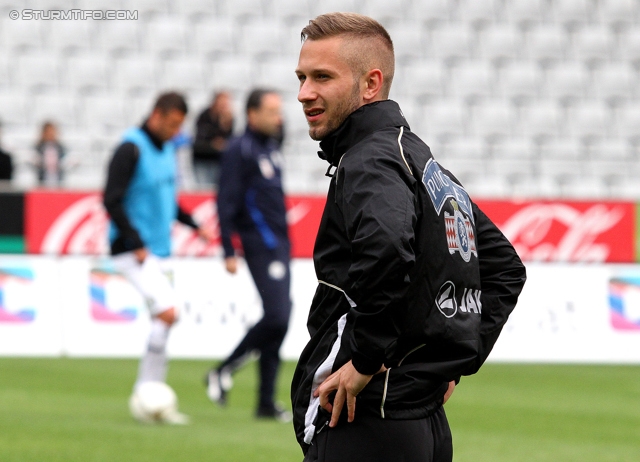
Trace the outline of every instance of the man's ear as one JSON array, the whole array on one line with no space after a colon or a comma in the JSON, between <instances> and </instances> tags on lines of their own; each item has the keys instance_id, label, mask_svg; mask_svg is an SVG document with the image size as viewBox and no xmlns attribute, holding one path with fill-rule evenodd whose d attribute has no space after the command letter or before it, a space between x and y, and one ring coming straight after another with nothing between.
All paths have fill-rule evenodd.
<instances>
[{"instance_id":1,"label":"man's ear","mask_svg":"<svg viewBox=\"0 0 640 462\"><path fill-rule=\"evenodd\" d=\"M382 90L383 80L383 75L381 69L372 69L366 73L363 77L363 81L364 91L362 97L365 103L366 104L383 99L380 94Z\"/></svg>"}]
</instances>

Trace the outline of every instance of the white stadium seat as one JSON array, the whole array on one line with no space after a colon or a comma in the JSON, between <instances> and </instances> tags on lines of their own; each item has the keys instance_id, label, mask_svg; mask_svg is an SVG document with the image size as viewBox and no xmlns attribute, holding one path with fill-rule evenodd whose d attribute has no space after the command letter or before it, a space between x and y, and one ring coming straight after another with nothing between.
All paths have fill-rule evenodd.
<instances>
[{"instance_id":1,"label":"white stadium seat","mask_svg":"<svg viewBox=\"0 0 640 462\"><path fill-rule=\"evenodd\" d=\"M636 0L601 0L598 2L599 8L599 13L603 21L604 22L614 27L626 27L632 24L638 20L638 15L640 11L640 6Z\"/></svg>"},{"instance_id":2,"label":"white stadium seat","mask_svg":"<svg viewBox=\"0 0 640 462\"><path fill-rule=\"evenodd\" d=\"M256 60L263 60L275 56L280 55L285 45L283 38L283 24L278 21L272 20L263 20L259 21L253 21L248 23L243 26L240 41L241 47L240 51L246 55L252 56Z\"/></svg>"},{"instance_id":3,"label":"white stadium seat","mask_svg":"<svg viewBox=\"0 0 640 462\"><path fill-rule=\"evenodd\" d=\"M183 57L165 61L162 66L162 71L160 75L159 87L164 91L169 89L184 92L195 92L204 90L208 87L205 84L205 66L202 59L194 56L181 56Z\"/></svg>"},{"instance_id":4,"label":"white stadium seat","mask_svg":"<svg viewBox=\"0 0 640 462\"><path fill-rule=\"evenodd\" d=\"M515 24L524 29L528 29L531 25L538 24L544 20L544 14L546 10L546 0L510 0L505 3L507 17L510 22Z\"/></svg>"},{"instance_id":5,"label":"white stadium seat","mask_svg":"<svg viewBox=\"0 0 640 462\"><path fill-rule=\"evenodd\" d=\"M236 44L238 39L236 35L236 28L229 20L213 19L197 23L193 29L193 37L194 51L206 57L218 57L224 55L232 55L236 50Z\"/></svg>"},{"instance_id":6,"label":"white stadium seat","mask_svg":"<svg viewBox=\"0 0 640 462\"><path fill-rule=\"evenodd\" d=\"M173 0L171 3L171 11L188 18L193 21L199 22L206 18L214 17L217 13L216 2L215 0Z\"/></svg>"},{"instance_id":7,"label":"white stadium seat","mask_svg":"<svg viewBox=\"0 0 640 462\"><path fill-rule=\"evenodd\" d=\"M114 55L130 54L140 50L140 33L141 29L135 20L129 21L104 21L99 24L99 35L98 42L100 48Z\"/></svg>"},{"instance_id":8,"label":"white stadium seat","mask_svg":"<svg viewBox=\"0 0 640 462\"><path fill-rule=\"evenodd\" d=\"M488 100L475 107L473 113L473 120L472 124L475 135L484 137L489 140L501 137L508 137L513 133L514 127L514 122L517 118L515 110L511 103L503 100Z\"/></svg>"},{"instance_id":9,"label":"white stadium seat","mask_svg":"<svg viewBox=\"0 0 640 462\"><path fill-rule=\"evenodd\" d=\"M447 73L445 68L441 62L436 60L424 61L417 61L417 60L407 65L396 67L394 78L391 91L393 95L411 95L418 98L427 99L442 97L444 94L444 84Z\"/></svg>"},{"instance_id":10,"label":"white stadium seat","mask_svg":"<svg viewBox=\"0 0 640 462\"><path fill-rule=\"evenodd\" d=\"M288 24L296 24L302 22L303 25L307 24L309 19L313 17L307 0L270 0L268 7L269 16L276 18L281 18Z\"/></svg>"},{"instance_id":11,"label":"white stadium seat","mask_svg":"<svg viewBox=\"0 0 640 462\"><path fill-rule=\"evenodd\" d=\"M468 59L472 56L472 47L473 39L472 32L468 25L464 23L452 25L444 24L431 32L430 41L430 45L427 56L431 58L435 58L447 61L452 61Z\"/></svg>"},{"instance_id":12,"label":"white stadium seat","mask_svg":"<svg viewBox=\"0 0 640 462\"><path fill-rule=\"evenodd\" d=\"M480 159L487 158L488 156L489 147L484 139L480 137L462 137L460 138L453 139L445 145L444 150L447 160L448 158L461 159Z\"/></svg>"},{"instance_id":13,"label":"white stadium seat","mask_svg":"<svg viewBox=\"0 0 640 462\"><path fill-rule=\"evenodd\" d=\"M417 127L414 131L422 133L429 139L437 138L440 140L466 135L468 119L467 109L463 103L457 99L452 98L439 100L431 104L425 105L424 115L422 120L414 123Z\"/></svg>"},{"instance_id":14,"label":"white stadium seat","mask_svg":"<svg viewBox=\"0 0 640 462\"><path fill-rule=\"evenodd\" d=\"M81 92L103 91L107 89L109 85L109 76L111 71L112 63L105 54L73 56L66 59L65 72L63 85L72 91Z\"/></svg>"},{"instance_id":15,"label":"white stadium seat","mask_svg":"<svg viewBox=\"0 0 640 462\"><path fill-rule=\"evenodd\" d=\"M78 119L78 110L76 103L75 95L68 93L57 93L53 94L35 95L32 111L32 118L38 125L47 120L50 120L63 127L75 127Z\"/></svg>"},{"instance_id":16,"label":"white stadium seat","mask_svg":"<svg viewBox=\"0 0 640 462\"><path fill-rule=\"evenodd\" d=\"M514 25L497 25L488 28L482 33L480 43L482 57L498 64L521 57L523 46L523 42L521 33Z\"/></svg>"},{"instance_id":17,"label":"white stadium seat","mask_svg":"<svg viewBox=\"0 0 640 462\"><path fill-rule=\"evenodd\" d=\"M537 63L529 61L517 61L509 64L502 68L499 72L498 82L499 82L498 88L502 91L502 96L506 97L517 103L539 97L543 79L542 71Z\"/></svg>"},{"instance_id":18,"label":"white stadium seat","mask_svg":"<svg viewBox=\"0 0 640 462\"><path fill-rule=\"evenodd\" d=\"M528 34L528 50L530 57L543 63L544 64L550 61L556 61L564 58L569 43L567 34L559 25L551 24L543 24L533 28Z\"/></svg>"},{"instance_id":19,"label":"white stadium seat","mask_svg":"<svg viewBox=\"0 0 640 462\"><path fill-rule=\"evenodd\" d=\"M560 135L563 131L564 127L564 120L563 111L558 102L554 100L543 100L541 99L522 107L518 130L521 134L538 139L544 139Z\"/></svg>"},{"instance_id":20,"label":"white stadium seat","mask_svg":"<svg viewBox=\"0 0 640 462\"><path fill-rule=\"evenodd\" d=\"M473 25L475 27L482 27L487 25L496 21L498 9L501 3L497 0L459 0L458 14L463 21Z\"/></svg>"},{"instance_id":21,"label":"white stadium seat","mask_svg":"<svg viewBox=\"0 0 640 462\"><path fill-rule=\"evenodd\" d=\"M474 101L492 96L496 77L494 69L489 62L480 60L474 60L465 62L451 70L451 76L449 82L449 91L452 96L462 98L468 101Z\"/></svg>"},{"instance_id":22,"label":"white stadium seat","mask_svg":"<svg viewBox=\"0 0 640 462\"><path fill-rule=\"evenodd\" d=\"M453 7L455 2L451 0L431 0L427 2L421 1L413 1L409 11L409 17L424 22L430 26L434 26L441 23L450 21L451 19Z\"/></svg>"},{"instance_id":23,"label":"white stadium seat","mask_svg":"<svg viewBox=\"0 0 640 462\"><path fill-rule=\"evenodd\" d=\"M379 21L385 25L401 20L411 18L408 16L409 10L410 0L398 0L391 2L387 0L369 0L363 3L364 8L363 13Z\"/></svg>"},{"instance_id":24,"label":"white stadium seat","mask_svg":"<svg viewBox=\"0 0 640 462\"><path fill-rule=\"evenodd\" d=\"M322 1L311 2L312 16L313 17L323 14L336 11L350 12L363 13L363 2L359 2L355 0L324 0Z\"/></svg>"},{"instance_id":25,"label":"white stadium seat","mask_svg":"<svg viewBox=\"0 0 640 462\"><path fill-rule=\"evenodd\" d=\"M563 61L547 71L547 77L546 94L551 97L555 98L564 103L577 99L586 98L590 79L589 72L584 63L573 61Z\"/></svg>"},{"instance_id":26,"label":"white stadium seat","mask_svg":"<svg viewBox=\"0 0 640 462\"><path fill-rule=\"evenodd\" d=\"M630 63L626 62L618 62L608 64L604 66L595 73L595 93L597 97L604 99L613 103L620 103L637 96L636 90L638 83L638 76L636 71Z\"/></svg>"},{"instance_id":27,"label":"white stadium seat","mask_svg":"<svg viewBox=\"0 0 640 462\"><path fill-rule=\"evenodd\" d=\"M130 123L125 110L124 100L118 97L114 94L106 94L102 95L90 95L82 98L82 119L86 127L94 127L102 132L116 134L124 130Z\"/></svg>"},{"instance_id":28,"label":"white stadium seat","mask_svg":"<svg viewBox=\"0 0 640 462\"><path fill-rule=\"evenodd\" d=\"M500 140L492 146L491 153L492 157L497 160L512 160L516 161L521 160L533 160L537 155L538 151L537 146L533 139L521 136L515 136Z\"/></svg>"},{"instance_id":29,"label":"white stadium seat","mask_svg":"<svg viewBox=\"0 0 640 462\"><path fill-rule=\"evenodd\" d=\"M623 138L636 142L640 142L640 104L636 101L635 101L620 108L617 119L617 135Z\"/></svg>"},{"instance_id":30,"label":"white stadium seat","mask_svg":"<svg viewBox=\"0 0 640 462\"><path fill-rule=\"evenodd\" d=\"M592 12L592 4L591 0L553 0L551 2L555 20L568 26L573 26L577 24L584 24L589 20Z\"/></svg>"},{"instance_id":31,"label":"white stadium seat","mask_svg":"<svg viewBox=\"0 0 640 462\"><path fill-rule=\"evenodd\" d=\"M428 42L426 34L423 30L422 25L419 21L404 22L401 26L388 28L389 33L392 38L394 46L394 51L397 64L406 63L410 63L422 59L427 56L426 51L428 47Z\"/></svg>"},{"instance_id":32,"label":"white stadium seat","mask_svg":"<svg viewBox=\"0 0 640 462\"><path fill-rule=\"evenodd\" d=\"M268 88L272 88L279 91L296 95L299 88L299 82L295 72L297 60L289 58L280 58L264 62L259 65L259 72L255 84Z\"/></svg>"},{"instance_id":33,"label":"white stadium seat","mask_svg":"<svg viewBox=\"0 0 640 462\"><path fill-rule=\"evenodd\" d=\"M17 61L14 82L21 87L35 92L44 91L49 91L57 89L59 85L59 61L56 56L49 53L39 53L20 56Z\"/></svg>"},{"instance_id":34,"label":"white stadium seat","mask_svg":"<svg viewBox=\"0 0 640 462\"><path fill-rule=\"evenodd\" d=\"M76 21L52 21L50 26L48 43L56 50L60 52L70 53L85 52L91 50L92 36L89 22L78 20Z\"/></svg>"},{"instance_id":35,"label":"white stadium seat","mask_svg":"<svg viewBox=\"0 0 640 462\"><path fill-rule=\"evenodd\" d=\"M10 91L5 90L5 91L0 92L0 121L3 125L16 126L20 127L28 124L31 120L31 114L29 100L25 93L14 90ZM6 133L6 128L3 126L3 134Z\"/></svg>"},{"instance_id":36,"label":"white stadium seat","mask_svg":"<svg viewBox=\"0 0 640 462\"><path fill-rule=\"evenodd\" d=\"M247 91L253 86L254 65L252 61L247 58L241 57L229 57L212 62L210 68L211 76L208 80L212 88L225 88L237 92Z\"/></svg>"},{"instance_id":37,"label":"white stadium seat","mask_svg":"<svg viewBox=\"0 0 640 462\"><path fill-rule=\"evenodd\" d=\"M115 79L114 85L117 90L129 93L152 92L156 91L157 87L158 67L156 60L147 55L137 55L124 57L117 60L114 73Z\"/></svg>"},{"instance_id":38,"label":"white stadium seat","mask_svg":"<svg viewBox=\"0 0 640 462\"><path fill-rule=\"evenodd\" d=\"M0 31L2 38L3 48L8 52L21 53L27 51L36 51L42 49L43 43L43 23L46 21L26 20L12 20L7 16L0 19Z\"/></svg>"},{"instance_id":39,"label":"white stadium seat","mask_svg":"<svg viewBox=\"0 0 640 462\"><path fill-rule=\"evenodd\" d=\"M162 17L148 23L145 38L143 42L146 49L157 55L164 56L174 56L184 54L187 49L187 24L175 17Z\"/></svg>"},{"instance_id":40,"label":"white stadium seat","mask_svg":"<svg viewBox=\"0 0 640 462\"><path fill-rule=\"evenodd\" d=\"M613 33L608 27L600 25L585 27L575 32L573 39L573 54L576 58L584 61L592 65L610 58L615 46L615 41Z\"/></svg>"},{"instance_id":41,"label":"white stadium seat","mask_svg":"<svg viewBox=\"0 0 640 462\"><path fill-rule=\"evenodd\" d=\"M587 154L587 149L583 143L579 139L571 137L560 137L547 140L540 146L540 154L542 158L547 159L569 160L574 161L582 159L582 160L586 160Z\"/></svg>"},{"instance_id":42,"label":"white stadium seat","mask_svg":"<svg viewBox=\"0 0 640 462\"><path fill-rule=\"evenodd\" d=\"M590 140L605 137L610 133L610 129L612 117L611 111L607 105L601 101L597 100L590 100L577 105L571 109L567 120L569 124L570 133L584 140Z\"/></svg>"},{"instance_id":43,"label":"white stadium seat","mask_svg":"<svg viewBox=\"0 0 640 462\"><path fill-rule=\"evenodd\" d=\"M243 22L250 19L254 19L263 18L266 13L263 0L219 0L218 4L220 9L219 9L218 13L227 17L227 18L234 19L237 21Z\"/></svg>"}]
</instances>

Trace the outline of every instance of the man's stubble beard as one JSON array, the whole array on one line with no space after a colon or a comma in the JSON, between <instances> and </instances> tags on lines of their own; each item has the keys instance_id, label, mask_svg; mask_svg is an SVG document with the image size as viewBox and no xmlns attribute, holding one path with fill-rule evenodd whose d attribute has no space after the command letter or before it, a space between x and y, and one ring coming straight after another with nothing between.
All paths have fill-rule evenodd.
<instances>
[{"instance_id":1,"label":"man's stubble beard","mask_svg":"<svg viewBox=\"0 0 640 462\"><path fill-rule=\"evenodd\" d=\"M341 101L336 107L336 115L328 121L327 125L323 128L309 128L309 136L316 141L320 141L336 130L344 121L348 116L360 107L359 83L356 81L353 86L348 100Z\"/></svg>"}]
</instances>

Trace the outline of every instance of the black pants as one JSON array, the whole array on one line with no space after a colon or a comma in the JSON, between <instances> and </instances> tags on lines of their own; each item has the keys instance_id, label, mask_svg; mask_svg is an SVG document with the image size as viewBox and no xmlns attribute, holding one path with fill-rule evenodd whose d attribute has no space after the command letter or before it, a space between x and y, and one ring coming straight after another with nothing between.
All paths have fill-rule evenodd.
<instances>
[{"instance_id":1,"label":"black pants","mask_svg":"<svg viewBox=\"0 0 640 462\"><path fill-rule=\"evenodd\" d=\"M315 436L311 446L303 462L452 462L453 456L452 437L444 409L440 407L432 416L416 420L392 420L364 415L359 418L357 412L354 422L348 423L343 420L334 428L325 427Z\"/></svg>"},{"instance_id":2,"label":"black pants","mask_svg":"<svg viewBox=\"0 0 640 462\"><path fill-rule=\"evenodd\" d=\"M260 371L259 406L263 408L269 408L273 407L276 380L280 362L279 351L287 331L291 311L289 253L288 249L275 249L277 250L252 253L247 252L245 256L251 274L262 300L264 314L260 321L250 329L231 355L220 365L219 369L227 367L233 370L241 363L243 358L254 351L258 351L260 355L259 365Z\"/></svg>"}]
</instances>

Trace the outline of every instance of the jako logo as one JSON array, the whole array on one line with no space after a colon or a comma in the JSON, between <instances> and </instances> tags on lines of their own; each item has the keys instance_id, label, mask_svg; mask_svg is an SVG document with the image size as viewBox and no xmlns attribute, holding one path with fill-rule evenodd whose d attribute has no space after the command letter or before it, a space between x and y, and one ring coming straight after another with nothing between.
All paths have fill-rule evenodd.
<instances>
[{"instance_id":1,"label":"jako logo","mask_svg":"<svg viewBox=\"0 0 640 462\"><path fill-rule=\"evenodd\" d=\"M0 268L0 323L28 323L33 322L36 316L36 312L35 307L31 306L32 300L31 296L32 290L31 286L34 279L32 268L18 267L16 268Z\"/></svg>"},{"instance_id":2,"label":"jako logo","mask_svg":"<svg viewBox=\"0 0 640 462\"><path fill-rule=\"evenodd\" d=\"M135 306L135 302L130 301L127 296L129 283L124 278L124 277L113 270L105 268L95 268L91 270L90 279L91 316L95 320L101 322L130 322L136 319L138 310Z\"/></svg>"},{"instance_id":3,"label":"jako logo","mask_svg":"<svg viewBox=\"0 0 640 462\"><path fill-rule=\"evenodd\" d=\"M634 331L640 331L640 275L636 276L628 276L612 278L609 282L609 296L610 316L612 327L617 330Z\"/></svg>"}]
</instances>

